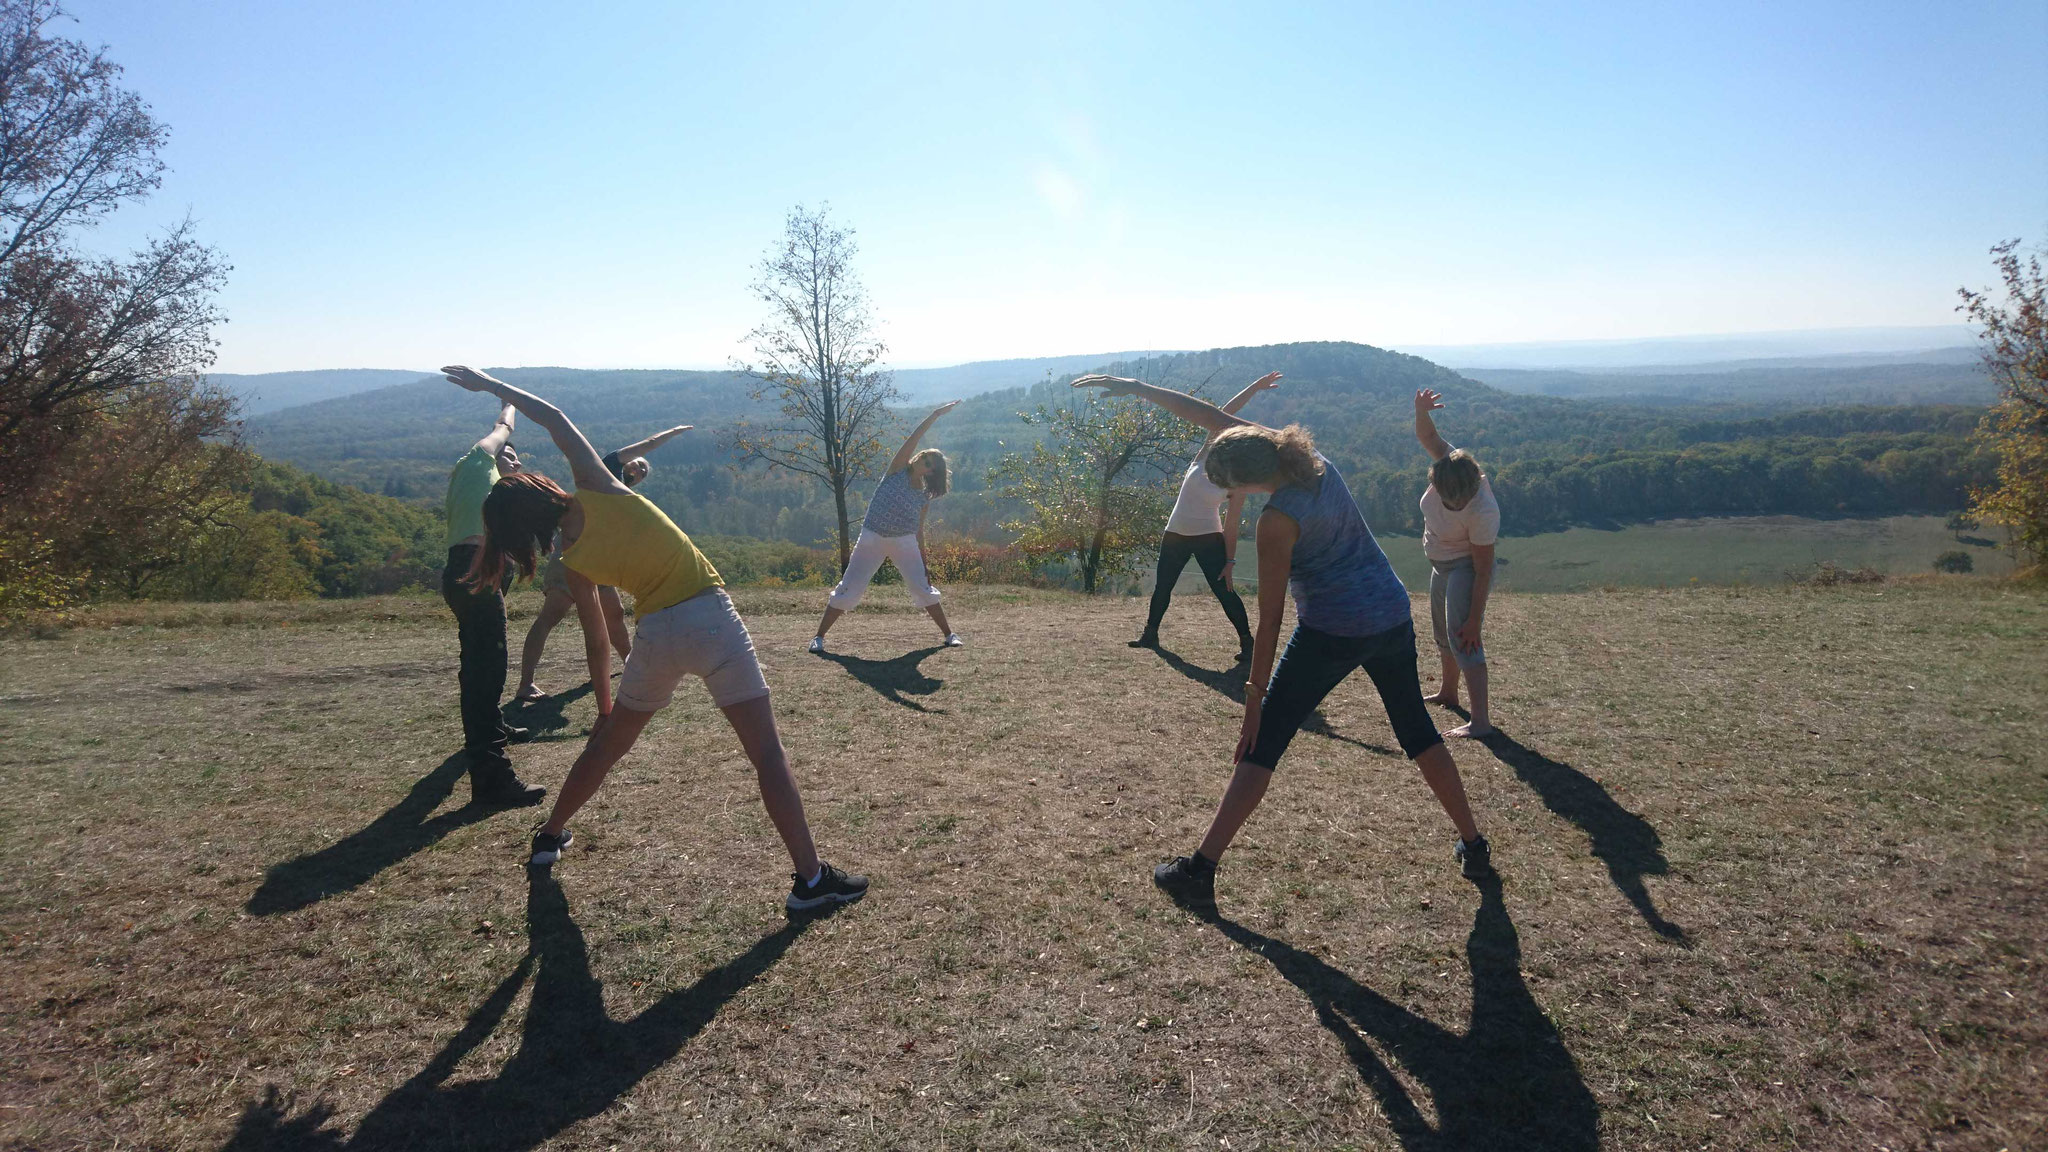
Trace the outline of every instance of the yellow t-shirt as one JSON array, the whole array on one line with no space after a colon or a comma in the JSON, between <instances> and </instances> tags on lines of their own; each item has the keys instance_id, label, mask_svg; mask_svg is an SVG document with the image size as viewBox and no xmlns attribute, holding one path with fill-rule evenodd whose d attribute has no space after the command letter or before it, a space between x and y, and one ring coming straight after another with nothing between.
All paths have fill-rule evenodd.
<instances>
[{"instance_id":1,"label":"yellow t-shirt","mask_svg":"<svg viewBox=\"0 0 2048 1152\"><path fill-rule=\"evenodd\" d=\"M584 526L576 541L561 554L562 563L597 584L619 587L635 596L635 614L642 616L672 606L724 581L688 537L658 508L641 495L580 491L574 496L584 511Z\"/></svg>"}]
</instances>

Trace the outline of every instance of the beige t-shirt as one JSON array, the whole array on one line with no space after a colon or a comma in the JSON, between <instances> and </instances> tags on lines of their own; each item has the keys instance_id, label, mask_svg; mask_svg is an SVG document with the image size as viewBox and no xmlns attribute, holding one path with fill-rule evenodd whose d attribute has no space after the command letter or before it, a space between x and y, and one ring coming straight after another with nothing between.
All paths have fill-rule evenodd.
<instances>
[{"instance_id":1,"label":"beige t-shirt","mask_svg":"<svg viewBox=\"0 0 2048 1152\"><path fill-rule=\"evenodd\" d=\"M1469 556L1473 547L1492 545L1497 541L1500 519L1500 511L1487 479L1483 477L1479 491L1463 508L1455 511L1447 509L1433 484L1426 491L1421 500L1424 529L1423 542L1426 557L1432 561L1447 561Z\"/></svg>"}]
</instances>

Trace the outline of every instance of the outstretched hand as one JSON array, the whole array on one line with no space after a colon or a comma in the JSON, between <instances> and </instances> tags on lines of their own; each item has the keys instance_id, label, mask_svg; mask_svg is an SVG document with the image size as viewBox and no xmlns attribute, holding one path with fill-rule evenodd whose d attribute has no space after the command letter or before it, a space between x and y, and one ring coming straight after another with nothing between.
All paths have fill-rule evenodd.
<instances>
[{"instance_id":1,"label":"outstretched hand","mask_svg":"<svg viewBox=\"0 0 2048 1152\"><path fill-rule=\"evenodd\" d=\"M1415 409L1418 415L1426 414L1431 411L1440 409L1444 407L1440 393L1432 389L1425 388L1417 391L1414 398Z\"/></svg>"},{"instance_id":2,"label":"outstretched hand","mask_svg":"<svg viewBox=\"0 0 2048 1152\"><path fill-rule=\"evenodd\" d=\"M1071 381L1071 387L1076 388L1096 387L1104 389L1103 394L1107 397L1135 394L1135 387L1142 382L1132 379L1116 377L1103 374L1088 374Z\"/></svg>"},{"instance_id":3,"label":"outstretched hand","mask_svg":"<svg viewBox=\"0 0 2048 1152\"><path fill-rule=\"evenodd\" d=\"M448 381L468 390L478 392L490 392L499 382L486 374L463 365L443 366L441 370Z\"/></svg>"},{"instance_id":4,"label":"outstretched hand","mask_svg":"<svg viewBox=\"0 0 2048 1152\"><path fill-rule=\"evenodd\" d=\"M1276 389L1279 381L1283 378L1283 374L1279 372L1269 372L1252 383L1251 388L1262 390L1269 390Z\"/></svg>"},{"instance_id":5,"label":"outstretched hand","mask_svg":"<svg viewBox=\"0 0 2048 1152\"><path fill-rule=\"evenodd\" d=\"M932 414L934 418L944 415L960 405L963 401L956 399L947 402L939 406Z\"/></svg>"}]
</instances>

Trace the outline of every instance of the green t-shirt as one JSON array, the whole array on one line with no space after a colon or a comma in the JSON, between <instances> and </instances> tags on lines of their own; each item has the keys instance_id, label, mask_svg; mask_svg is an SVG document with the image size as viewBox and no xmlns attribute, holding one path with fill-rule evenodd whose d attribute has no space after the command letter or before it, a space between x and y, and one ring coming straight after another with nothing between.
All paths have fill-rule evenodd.
<instances>
[{"instance_id":1,"label":"green t-shirt","mask_svg":"<svg viewBox=\"0 0 2048 1152\"><path fill-rule=\"evenodd\" d=\"M448 521L447 547L455 547L471 537L483 535L485 531L482 513L484 501L500 477L495 455L480 448L473 448L457 462L451 473L445 508Z\"/></svg>"}]
</instances>

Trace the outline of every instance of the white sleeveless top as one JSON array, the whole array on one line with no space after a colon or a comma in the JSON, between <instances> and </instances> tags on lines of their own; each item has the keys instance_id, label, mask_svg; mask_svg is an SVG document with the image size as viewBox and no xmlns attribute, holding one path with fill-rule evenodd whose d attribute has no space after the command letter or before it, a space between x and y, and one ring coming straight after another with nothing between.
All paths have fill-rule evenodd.
<instances>
[{"instance_id":1,"label":"white sleeveless top","mask_svg":"<svg viewBox=\"0 0 2048 1152\"><path fill-rule=\"evenodd\" d=\"M1206 475L1205 464L1208 448L1206 444L1188 467L1164 531L1185 535L1217 534L1223 532L1221 510L1228 497L1228 492L1210 481Z\"/></svg>"}]
</instances>

